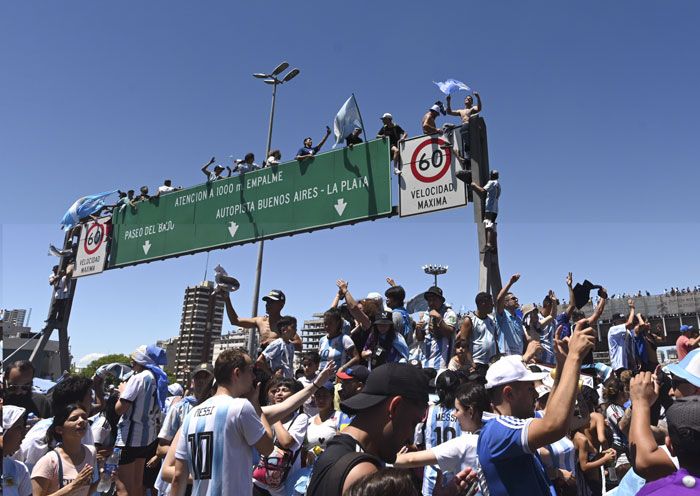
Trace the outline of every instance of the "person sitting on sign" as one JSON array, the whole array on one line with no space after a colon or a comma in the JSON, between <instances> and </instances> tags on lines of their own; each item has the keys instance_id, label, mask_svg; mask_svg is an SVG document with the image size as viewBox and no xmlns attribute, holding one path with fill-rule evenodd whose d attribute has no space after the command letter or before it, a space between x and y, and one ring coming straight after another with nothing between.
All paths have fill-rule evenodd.
<instances>
[{"instance_id":1,"label":"person sitting on sign","mask_svg":"<svg viewBox=\"0 0 700 496\"><path fill-rule=\"evenodd\" d=\"M484 248L484 252L495 252L497 248L496 237L496 220L498 213L498 201L501 193L501 189L499 181L499 174L497 170L490 171L490 178L484 187L479 186L476 182L471 182L471 187L480 197L485 198L485 205L483 217L483 221L486 231L486 243Z\"/></svg>"},{"instance_id":2,"label":"person sitting on sign","mask_svg":"<svg viewBox=\"0 0 700 496\"><path fill-rule=\"evenodd\" d=\"M136 197L135 201L146 201L150 200L151 196L149 194L149 190L147 186L142 186L140 189L140 196Z\"/></svg>"},{"instance_id":3,"label":"person sitting on sign","mask_svg":"<svg viewBox=\"0 0 700 496\"><path fill-rule=\"evenodd\" d=\"M358 127L355 127L351 134L350 134L345 138L346 144L349 149L352 149L354 145L363 143L363 139L359 137L362 132L362 128Z\"/></svg>"},{"instance_id":4,"label":"person sitting on sign","mask_svg":"<svg viewBox=\"0 0 700 496\"><path fill-rule=\"evenodd\" d=\"M222 174L225 169L222 165L215 165L213 172L208 170L209 166L215 162L215 157L212 157L208 163L204 165L201 169L203 173L207 178L207 182L212 182L217 180L224 179L224 177ZM229 173L227 177L230 177L231 171L229 168Z\"/></svg>"},{"instance_id":5,"label":"person sitting on sign","mask_svg":"<svg viewBox=\"0 0 700 496\"><path fill-rule=\"evenodd\" d=\"M235 160L235 165L232 170L234 172L239 174L243 174L252 171L260 169L259 165L254 162L255 158L253 153L247 153L243 160L239 159Z\"/></svg>"},{"instance_id":6,"label":"person sitting on sign","mask_svg":"<svg viewBox=\"0 0 700 496\"><path fill-rule=\"evenodd\" d=\"M313 158L320 150L325 143L331 133L330 127L326 126L326 133L318 145L314 147L312 138L310 137L305 138L303 143L303 147L299 149L295 158L297 160L302 161L309 158Z\"/></svg>"},{"instance_id":7,"label":"person sitting on sign","mask_svg":"<svg viewBox=\"0 0 700 496\"><path fill-rule=\"evenodd\" d=\"M442 133L436 126L435 120L440 114L445 115L445 111L441 101L437 101L434 105L430 107L422 119L422 129L424 134L428 135L437 134Z\"/></svg>"},{"instance_id":8,"label":"person sitting on sign","mask_svg":"<svg viewBox=\"0 0 700 496\"><path fill-rule=\"evenodd\" d=\"M172 181L169 179L165 179L163 185L159 186L157 193L155 196L158 197L164 194L166 194L183 188L180 187L176 187L178 188L172 186Z\"/></svg>"},{"instance_id":9,"label":"person sitting on sign","mask_svg":"<svg viewBox=\"0 0 700 496\"><path fill-rule=\"evenodd\" d=\"M399 148L399 144L408 138L407 133L398 125L393 122L393 116L389 113L384 113L381 118L383 125L381 129L378 132L376 137L381 138L385 137L389 139L391 155L394 165L394 170L395 174L401 174L401 161Z\"/></svg>"},{"instance_id":10,"label":"person sitting on sign","mask_svg":"<svg viewBox=\"0 0 700 496\"><path fill-rule=\"evenodd\" d=\"M257 328L259 333L260 343L260 352L264 350L271 342L280 337L274 330L278 328L278 323L282 317L281 311L285 304L286 300L285 294L280 290L273 289L267 295L262 298L265 303L265 307L267 315L248 318L240 318L237 314L231 303L230 294L226 291L221 291L220 295L224 300L226 307L227 314L232 325L248 329ZM295 332L290 340L296 350L302 350L302 344L300 336Z\"/></svg>"},{"instance_id":11,"label":"person sitting on sign","mask_svg":"<svg viewBox=\"0 0 700 496\"><path fill-rule=\"evenodd\" d=\"M281 162L281 153L279 149L271 150L265 162L265 167L275 166L280 164Z\"/></svg>"}]
</instances>

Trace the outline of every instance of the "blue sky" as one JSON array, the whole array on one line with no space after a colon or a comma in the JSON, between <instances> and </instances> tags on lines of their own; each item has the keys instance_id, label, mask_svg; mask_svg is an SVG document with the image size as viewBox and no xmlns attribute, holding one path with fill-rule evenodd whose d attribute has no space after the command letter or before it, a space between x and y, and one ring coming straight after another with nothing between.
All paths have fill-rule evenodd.
<instances>
[{"instance_id":1,"label":"blue sky","mask_svg":"<svg viewBox=\"0 0 700 496\"><path fill-rule=\"evenodd\" d=\"M378 116L387 111L412 135L418 134L421 115L440 94L431 81L452 77L465 81L482 94L488 128L491 166L500 169L502 189L499 237L502 277L518 271L524 275L516 288L522 301L540 300L549 287L563 294L566 271L604 284L614 293L698 284L697 219L699 82L697 22L700 6L691 0L670 2L457 2L442 10L432 3L213 2L5 2L0 9L0 54L4 70L0 85L0 158L3 192L0 198L0 307L33 309L31 325L37 328L45 317L50 294L46 279L54 260L46 256L47 243L62 241L58 221L76 197L113 188L156 187L166 176L184 187L201 182L200 164L213 155L221 158L253 151L261 157L265 145L270 98L269 87L250 76L286 60L302 74L279 91L273 142L289 160L308 134L317 140L350 93L355 92L370 136L380 127ZM470 308L478 284L476 235L470 207L407 219L395 218L267 242L262 289L281 288L288 294L288 312L302 319L329 306L338 276L348 278L354 294L384 289L384 276L391 275L413 295L431 283L419 267L430 262L451 266L440 282L453 306ZM145 342L177 335L184 288L203 280L207 254L112 271L79 281L69 332L73 354L127 352ZM239 278L243 288L232 298L243 315L250 310L256 252L254 245L210 253L210 268L220 263Z\"/></svg>"}]
</instances>

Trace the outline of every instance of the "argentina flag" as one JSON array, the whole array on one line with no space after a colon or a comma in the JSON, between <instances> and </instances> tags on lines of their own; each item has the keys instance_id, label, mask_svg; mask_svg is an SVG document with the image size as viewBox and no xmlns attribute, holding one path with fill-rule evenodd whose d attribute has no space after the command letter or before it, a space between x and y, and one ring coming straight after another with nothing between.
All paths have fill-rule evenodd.
<instances>
[{"instance_id":1,"label":"argentina flag","mask_svg":"<svg viewBox=\"0 0 700 496\"><path fill-rule=\"evenodd\" d=\"M105 198L117 192L119 190L112 190L79 198L68 210L64 215L61 221L61 228L67 230L78 224L81 219L99 211L105 204Z\"/></svg>"},{"instance_id":2,"label":"argentina flag","mask_svg":"<svg viewBox=\"0 0 700 496\"><path fill-rule=\"evenodd\" d=\"M364 129L358 106L354 94L348 98L337 114L334 120L334 133L336 140L333 148L337 147L356 127Z\"/></svg>"},{"instance_id":3,"label":"argentina flag","mask_svg":"<svg viewBox=\"0 0 700 496\"><path fill-rule=\"evenodd\" d=\"M463 82L453 79L448 79L443 82L434 82L438 87L443 94L448 95L454 92L460 90L471 91L471 88Z\"/></svg>"}]
</instances>

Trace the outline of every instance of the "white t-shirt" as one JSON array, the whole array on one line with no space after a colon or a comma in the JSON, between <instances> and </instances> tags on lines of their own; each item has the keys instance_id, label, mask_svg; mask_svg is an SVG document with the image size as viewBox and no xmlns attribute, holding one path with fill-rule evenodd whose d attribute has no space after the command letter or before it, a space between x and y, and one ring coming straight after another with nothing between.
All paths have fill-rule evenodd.
<instances>
[{"instance_id":1,"label":"white t-shirt","mask_svg":"<svg viewBox=\"0 0 700 496\"><path fill-rule=\"evenodd\" d=\"M176 459L187 461L190 473L193 478L193 495L202 496L230 496L247 495L252 493L253 446L261 439L265 432L259 416L249 401L243 398L233 398L227 395L219 394L194 407L185 418L175 455Z\"/></svg>"},{"instance_id":2,"label":"white t-shirt","mask_svg":"<svg viewBox=\"0 0 700 496\"><path fill-rule=\"evenodd\" d=\"M46 434L53 421L53 417L44 419L37 422L27 433L24 438L18 451L14 454L12 458L25 464L30 472L41 457L42 457L51 449L55 447L57 443L53 443L50 447L46 442ZM92 430L87 429L82 439L82 444L89 446L94 446L95 442Z\"/></svg>"},{"instance_id":3,"label":"white t-shirt","mask_svg":"<svg viewBox=\"0 0 700 496\"><path fill-rule=\"evenodd\" d=\"M302 413L295 416L287 422L282 424L294 441L294 444L288 449L294 453L302 448L303 441L306 436L309 418L306 414ZM286 496L285 485L284 481L278 488L272 488L254 479L253 483L257 486L268 491L273 496ZM301 467L301 459L302 453L298 453L287 475L287 480L294 477L294 473ZM277 448L272 452L274 453Z\"/></svg>"},{"instance_id":4,"label":"white t-shirt","mask_svg":"<svg viewBox=\"0 0 700 496\"><path fill-rule=\"evenodd\" d=\"M330 339L326 336L322 337L319 344L319 351L321 359L319 370L323 370L328 361L333 360L337 370L351 358L349 351L354 348L354 344L350 336L344 334L340 334Z\"/></svg>"},{"instance_id":5,"label":"white t-shirt","mask_svg":"<svg viewBox=\"0 0 700 496\"><path fill-rule=\"evenodd\" d=\"M158 192L162 194L171 192L175 190L175 188L171 186L162 185L158 187Z\"/></svg>"},{"instance_id":6,"label":"white t-shirt","mask_svg":"<svg viewBox=\"0 0 700 496\"><path fill-rule=\"evenodd\" d=\"M628 332L625 324L621 324L616 326L611 327L608 332L608 340L610 361L613 371L622 368L628 368L628 358L626 355L625 341L627 333Z\"/></svg>"},{"instance_id":7,"label":"white t-shirt","mask_svg":"<svg viewBox=\"0 0 700 496\"><path fill-rule=\"evenodd\" d=\"M325 449L327 442L335 436L337 432L336 428L338 421L338 413L337 411L325 421L318 424L315 423L315 417L310 420L307 430L307 446L309 450L317 446Z\"/></svg>"},{"instance_id":8,"label":"white t-shirt","mask_svg":"<svg viewBox=\"0 0 700 496\"><path fill-rule=\"evenodd\" d=\"M29 472L26 466L22 463L5 456L3 459L3 465L2 496L32 496L32 487Z\"/></svg>"},{"instance_id":9,"label":"white t-shirt","mask_svg":"<svg viewBox=\"0 0 700 496\"><path fill-rule=\"evenodd\" d=\"M145 370L132 376L127 383L126 388L119 398L132 403L130 408L120 419L117 427L118 431L115 445L119 447L127 446L134 447L141 447L149 445L156 440L161 423L162 415L156 396L157 383L152 372Z\"/></svg>"},{"instance_id":10,"label":"white t-shirt","mask_svg":"<svg viewBox=\"0 0 700 496\"><path fill-rule=\"evenodd\" d=\"M484 474L482 473L478 459L477 452L478 434L464 433L462 435L430 448L436 458L441 471L456 474L460 471L469 467L476 471L481 493L485 495L489 494Z\"/></svg>"}]
</instances>

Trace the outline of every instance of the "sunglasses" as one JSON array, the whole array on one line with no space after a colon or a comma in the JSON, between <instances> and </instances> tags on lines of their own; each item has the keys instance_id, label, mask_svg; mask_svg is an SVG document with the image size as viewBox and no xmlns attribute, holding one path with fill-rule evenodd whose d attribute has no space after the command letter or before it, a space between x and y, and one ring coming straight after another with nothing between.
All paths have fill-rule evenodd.
<instances>
[{"instance_id":1,"label":"sunglasses","mask_svg":"<svg viewBox=\"0 0 700 496\"><path fill-rule=\"evenodd\" d=\"M672 376L671 379L671 388L673 389L677 389L682 386L690 383L689 381Z\"/></svg>"}]
</instances>

